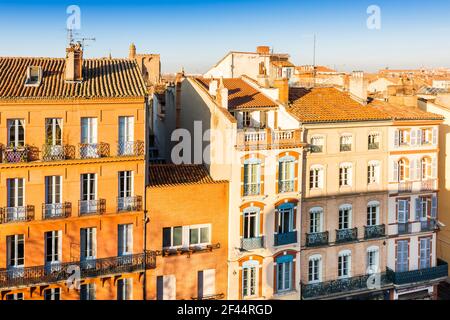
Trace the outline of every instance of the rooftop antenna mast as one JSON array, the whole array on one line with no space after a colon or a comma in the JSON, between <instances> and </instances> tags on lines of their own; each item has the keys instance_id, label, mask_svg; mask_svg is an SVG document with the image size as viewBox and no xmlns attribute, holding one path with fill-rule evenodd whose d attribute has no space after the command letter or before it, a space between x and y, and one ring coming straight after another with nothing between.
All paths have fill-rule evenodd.
<instances>
[{"instance_id":1,"label":"rooftop antenna mast","mask_svg":"<svg viewBox=\"0 0 450 320\"><path fill-rule=\"evenodd\" d=\"M314 34L313 37L313 87L317 86L316 85L316 34Z\"/></svg>"}]
</instances>

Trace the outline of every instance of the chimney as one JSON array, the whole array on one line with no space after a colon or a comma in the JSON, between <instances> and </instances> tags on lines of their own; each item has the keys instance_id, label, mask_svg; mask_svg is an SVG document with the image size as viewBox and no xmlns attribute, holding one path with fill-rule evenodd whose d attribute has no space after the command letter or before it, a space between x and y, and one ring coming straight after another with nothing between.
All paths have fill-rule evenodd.
<instances>
[{"instance_id":1,"label":"chimney","mask_svg":"<svg viewBox=\"0 0 450 320\"><path fill-rule=\"evenodd\" d=\"M220 81L220 83L219 87L217 91L216 100L222 108L228 109L228 98L229 94L228 90L224 85L223 80L223 76Z\"/></svg>"},{"instance_id":2,"label":"chimney","mask_svg":"<svg viewBox=\"0 0 450 320\"><path fill-rule=\"evenodd\" d=\"M275 79L273 83L273 86L278 89L279 95L279 101L284 104L287 105L289 101L289 84L288 79L284 78L286 79Z\"/></svg>"},{"instance_id":3,"label":"chimney","mask_svg":"<svg viewBox=\"0 0 450 320\"><path fill-rule=\"evenodd\" d=\"M270 47L268 46L258 46L256 52L261 55L269 55L270 53Z\"/></svg>"},{"instance_id":4,"label":"chimney","mask_svg":"<svg viewBox=\"0 0 450 320\"><path fill-rule=\"evenodd\" d=\"M218 87L218 81L216 80L211 79L209 86L209 94L214 97L217 95Z\"/></svg>"},{"instance_id":5,"label":"chimney","mask_svg":"<svg viewBox=\"0 0 450 320\"><path fill-rule=\"evenodd\" d=\"M129 59L132 60L136 58L136 47L134 43L132 43L129 48Z\"/></svg>"},{"instance_id":6,"label":"chimney","mask_svg":"<svg viewBox=\"0 0 450 320\"><path fill-rule=\"evenodd\" d=\"M70 47L66 49L66 64L65 77L65 81L70 82L81 82L83 79L82 71L83 65L83 51L81 46L78 42L77 44L70 44Z\"/></svg>"},{"instance_id":7,"label":"chimney","mask_svg":"<svg viewBox=\"0 0 450 320\"><path fill-rule=\"evenodd\" d=\"M350 79L349 90L352 97L354 99L364 104L367 104L368 96L368 82L364 77L364 72L362 71L353 71Z\"/></svg>"}]
</instances>

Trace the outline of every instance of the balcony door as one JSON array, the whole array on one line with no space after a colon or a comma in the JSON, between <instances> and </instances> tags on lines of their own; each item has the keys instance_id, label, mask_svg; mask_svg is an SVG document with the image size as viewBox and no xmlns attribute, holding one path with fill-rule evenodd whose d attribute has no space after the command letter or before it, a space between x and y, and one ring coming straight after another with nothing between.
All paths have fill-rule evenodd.
<instances>
[{"instance_id":1,"label":"balcony door","mask_svg":"<svg viewBox=\"0 0 450 320\"><path fill-rule=\"evenodd\" d=\"M420 269L424 269L431 268L431 238L421 238L420 241L420 266L419 264Z\"/></svg>"},{"instance_id":2,"label":"balcony door","mask_svg":"<svg viewBox=\"0 0 450 320\"><path fill-rule=\"evenodd\" d=\"M397 240L397 245L396 266L396 272L405 272L409 270L409 241L407 240L400 240L398 242Z\"/></svg>"},{"instance_id":3,"label":"balcony door","mask_svg":"<svg viewBox=\"0 0 450 320\"><path fill-rule=\"evenodd\" d=\"M294 192L295 176L295 158L291 157L286 157L282 159L280 159L279 166L279 193Z\"/></svg>"},{"instance_id":4,"label":"balcony door","mask_svg":"<svg viewBox=\"0 0 450 320\"><path fill-rule=\"evenodd\" d=\"M95 266L96 252L97 243L96 238L96 228L84 228L80 230L80 257L81 261L86 268L90 268Z\"/></svg>"},{"instance_id":5,"label":"balcony door","mask_svg":"<svg viewBox=\"0 0 450 320\"><path fill-rule=\"evenodd\" d=\"M25 202L24 188L25 180L22 178L15 178L11 179L7 179L7 195L8 199L7 204L7 217L8 221L18 221L25 220L26 215Z\"/></svg>"},{"instance_id":6,"label":"balcony door","mask_svg":"<svg viewBox=\"0 0 450 320\"><path fill-rule=\"evenodd\" d=\"M81 196L80 209L81 213L93 213L97 212L98 206L97 201L97 175L91 173L87 174L81 174Z\"/></svg>"},{"instance_id":7,"label":"balcony door","mask_svg":"<svg viewBox=\"0 0 450 320\"><path fill-rule=\"evenodd\" d=\"M13 119L7 121L8 131L8 143L7 147L12 147L16 148L23 147L25 143L24 140L25 140L24 121L23 119Z\"/></svg>"},{"instance_id":8,"label":"balcony door","mask_svg":"<svg viewBox=\"0 0 450 320\"><path fill-rule=\"evenodd\" d=\"M129 117L119 117L119 155L132 155L134 150L133 151L134 135L134 117L127 116Z\"/></svg>"},{"instance_id":9,"label":"balcony door","mask_svg":"<svg viewBox=\"0 0 450 320\"><path fill-rule=\"evenodd\" d=\"M97 146L98 142L98 133L97 118L81 118L81 145L82 143L81 150L80 149L82 158L95 158L99 157L99 154Z\"/></svg>"},{"instance_id":10,"label":"balcony door","mask_svg":"<svg viewBox=\"0 0 450 320\"><path fill-rule=\"evenodd\" d=\"M198 297L201 298L206 298L212 296L216 294L216 271L215 269L212 269L208 270L198 271Z\"/></svg>"},{"instance_id":11,"label":"balcony door","mask_svg":"<svg viewBox=\"0 0 450 320\"><path fill-rule=\"evenodd\" d=\"M261 184L261 162L258 160L250 160L244 164L244 196L252 196L259 195L261 190L260 186Z\"/></svg>"},{"instance_id":12,"label":"balcony door","mask_svg":"<svg viewBox=\"0 0 450 320\"><path fill-rule=\"evenodd\" d=\"M45 233L45 263L47 271L48 272L58 271L62 258L62 231L50 231Z\"/></svg>"},{"instance_id":13,"label":"balcony door","mask_svg":"<svg viewBox=\"0 0 450 320\"><path fill-rule=\"evenodd\" d=\"M47 119L46 120L46 139L45 141L46 145L51 146L62 146L62 119L58 118L49 118Z\"/></svg>"},{"instance_id":14,"label":"balcony door","mask_svg":"<svg viewBox=\"0 0 450 320\"><path fill-rule=\"evenodd\" d=\"M260 210L257 208L250 208L244 212L243 219L243 238L246 239L251 239L255 238L259 236L259 218Z\"/></svg>"},{"instance_id":15,"label":"balcony door","mask_svg":"<svg viewBox=\"0 0 450 320\"><path fill-rule=\"evenodd\" d=\"M46 176L45 179L46 196L45 211L46 218L56 217L60 217L63 213L62 202L62 176Z\"/></svg>"},{"instance_id":16,"label":"balcony door","mask_svg":"<svg viewBox=\"0 0 450 320\"><path fill-rule=\"evenodd\" d=\"M284 234L288 233L293 232L295 228L294 223L294 205L292 204L287 204L280 206L278 209L278 219L277 223L278 229L277 227L278 234Z\"/></svg>"},{"instance_id":17,"label":"balcony door","mask_svg":"<svg viewBox=\"0 0 450 320\"><path fill-rule=\"evenodd\" d=\"M11 276L14 278L23 276L24 260L24 234L20 235L15 235L7 236L7 267Z\"/></svg>"},{"instance_id":18,"label":"balcony door","mask_svg":"<svg viewBox=\"0 0 450 320\"><path fill-rule=\"evenodd\" d=\"M242 295L244 299L249 298L253 298L258 296L258 284L259 278L258 280L259 263L256 261L248 261L243 265L242 274Z\"/></svg>"},{"instance_id":19,"label":"balcony door","mask_svg":"<svg viewBox=\"0 0 450 320\"><path fill-rule=\"evenodd\" d=\"M118 203L119 211L130 210L133 208L133 191L134 193L133 172L131 171L120 171L119 174L119 188L118 192L119 196Z\"/></svg>"},{"instance_id":20,"label":"balcony door","mask_svg":"<svg viewBox=\"0 0 450 320\"><path fill-rule=\"evenodd\" d=\"M126 224L122 225L118 225L118 256L121 257L128 256L132 254L133 252L133 225L131 224Z\"/></svg>"}]
</instances>

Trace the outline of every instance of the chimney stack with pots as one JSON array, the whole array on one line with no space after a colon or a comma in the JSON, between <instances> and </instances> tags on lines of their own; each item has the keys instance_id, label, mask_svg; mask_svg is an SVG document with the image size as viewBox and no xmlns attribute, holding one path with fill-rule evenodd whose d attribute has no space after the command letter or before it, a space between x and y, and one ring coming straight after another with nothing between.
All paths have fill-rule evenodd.
<instances>
[{"instance_id":1,"label":"chimney stack with pots","mask_svg":"<svg viewBox=\"0 0 450 320\"><path fill-rule=\"evenodd\" d=\"M279 101L284 104L287 105L289 102L289 83L288 79L284 78L286 79L275 79L273 83L273 86L278 89L279 95Z\"/></svg>"},{"instance_id":2,"label":"chimney stack with pots","mask_svg":"<svg viewBox=\"0 0 450 320\"><path fill-rule=\"evenodd\" d=\"M130 46L129 51L129 59L132 60L136 58L136 47L134 43L133 42Z\"/></svg>"},{"instance_id":3,"label":"chimney stack with pots","mask_svg":"<svg viewBox=\"0 0 450 320\"><path fill-rule=\"evenodd\" d=\"M66 64L65 77L65 81L70 82L81 82L83 79L82 68L83 70L83 51L80 43L75 44L70 44L69 48L66 49Z\"/></svg>"}]
</instances>

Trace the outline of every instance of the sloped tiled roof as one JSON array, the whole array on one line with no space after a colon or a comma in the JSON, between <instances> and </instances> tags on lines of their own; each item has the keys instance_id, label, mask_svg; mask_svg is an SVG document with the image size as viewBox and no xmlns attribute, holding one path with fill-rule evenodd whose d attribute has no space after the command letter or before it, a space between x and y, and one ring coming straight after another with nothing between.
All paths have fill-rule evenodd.
<instances>
[{"instance_id":1,"label":"sloped tiled roof","mask_svg":"<svg viewBox=\"0 0 450 320\"><path fill-rule=\"evenodd\" d=\"M287 60L283 60L279 61L273 60L275 61L271 61L271 65L272 64L277 67L295 67L295 65L289 61Z\"/></svg>"},{"instance_id":2,"label":"sloped tiled roof","mask_svg":"<svg viewBox=\"0 0 450 320\"><path fill-rule=\"evenodd\" d=\"M290 97L291 105L287 110L303 123L349 122L360 121L375 121L390 120L390 116L384 112L376 109L370 106L365 106L352 99L349 95L334 88L315 88L311 89L301 88L290 88Z\"/></svg>"},{"instance_id":3,"label":"sloped tiled roof","mask_svg":"<svg viewBox=\"0 0 450 320\"><path fill-rule=\"evenodd\" d=\"M395 104L395 105L382 101L378 100L374 100L369 104L374 108L387 114L394 120L440 120L444 119L443 116L436 114L424 111L417 107L412 107L400 105Z\"/></svg>"},{"instance_id":4,"label":"sloped tiled roof","mask_svg":"<svg viewBox=\"0 0 450 320\"><path fill-rule=\"evenodd\" d=\"M228 101L228 110L259 108L276 108L278 105L264 94L254 88L242 79L238 78L229 78L227 79L223 79L224 86L228 89L229 98ZM209 91L209 84L212 79L198 78L196 80L202 84ZM219 83L220 83L220 79L216 79Z\"/></svg>"},{"instance_id":5,"label":"sloped tiled roof","mask_svg":"<svg viewBox=\"0 0 450 320\"><path fill-rule=\"evenodd\" d=\"M136 62L132 60L124 59L83 59L83 82L79 83L66 83L64 77L66 60L62 58L36 58L0 57L0 100L35 99L57 99L114 98L145 97L146 93L146 88ZM43 71L43 76L41 84L37 87L30 87L25 85L27 70L28 66L40 66Z\"/></svg>"},{"instance_id":6,"label":"sloped tiled roof","mask_svg":"<svg viewBox=\"0 0 450 320\"><path fill-rule=\"evenodd\" d=\"M172 186L181 185L204 184L220 183L224 181L215 181L210 175L205 166L201 165L180 165L166 164L164 165L150 165L149 172L149 183L151 187Z\"/></svg>"}]
</instances>

